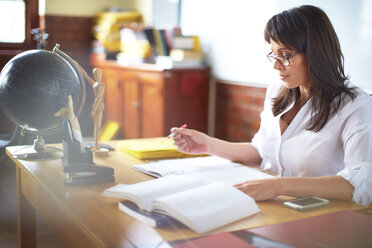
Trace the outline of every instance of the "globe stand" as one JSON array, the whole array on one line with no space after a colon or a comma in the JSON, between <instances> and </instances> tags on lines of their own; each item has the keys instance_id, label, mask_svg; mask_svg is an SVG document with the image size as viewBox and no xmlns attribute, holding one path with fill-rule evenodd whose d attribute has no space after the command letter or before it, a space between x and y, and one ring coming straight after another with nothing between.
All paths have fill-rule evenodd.
<instances>
[{"instance_id":1,"label":"globe stand","mask_svg":"<svg viewBox=\"0 0 372 248\"><path fill-rule=\"evenodd\" d=\"M67 173L67 178L64 182L65 185L70 186L78 186L82 185L106 182L114 182L114 172L113 168L104 166L97 166L93 161L93 154L91 149L82 146L82 144L74 137L72 128L69 120L65 119L64 123L64 127L65 133L63 140L63 151L64 155L62 161L63 172Z\"/></svg>"},{"instance_id":2,"label":"globe stand","mask_svg":"<svg viewBox=\"0 0 372 248\"><path fill-rule=\"evenodd\" d=\"M12 156L16 158L23 160L49 160L62 158L63 156L62 150L58 148L54 147L46 146L45 143L44 139L39 135L38 134L36 139L35 139L32 147L28 147L22 148L23 149L16 151L18 152Z\"/></svg>"}]
</instances>

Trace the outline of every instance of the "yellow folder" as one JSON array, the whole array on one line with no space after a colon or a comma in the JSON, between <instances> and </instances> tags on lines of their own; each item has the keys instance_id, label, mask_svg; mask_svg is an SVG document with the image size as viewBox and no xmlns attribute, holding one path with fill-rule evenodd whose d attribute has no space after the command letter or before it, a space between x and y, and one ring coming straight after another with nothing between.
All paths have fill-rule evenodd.
<instances>
[{"instance_id":1,"label":"yellow folder","mask_svg":"<svg viewBox=\"0 0 372 248\"><path fill-rule=\"evenodd\" d=\"M179 157L190 156L187 154L185 154L178 151L176 146L173 144L173 140L166 137L159 137L157 138L133 139L123 140L118 143L118 149L127 153L139 159L158 158Z\"/></svg>"}]
</instances>

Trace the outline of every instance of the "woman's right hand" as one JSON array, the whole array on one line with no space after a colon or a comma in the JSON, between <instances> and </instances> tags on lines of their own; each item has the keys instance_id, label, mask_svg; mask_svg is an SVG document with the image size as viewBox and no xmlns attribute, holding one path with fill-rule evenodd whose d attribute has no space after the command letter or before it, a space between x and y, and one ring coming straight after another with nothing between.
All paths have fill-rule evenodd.
<instances>
[{"instance_id":1,"label":"woman's right hand","mask_svg":"<svg viewBox=\"0 0 372 248\"><path fill-rule=\"evenodd\" d=\"M213 139L209 136L205 134L195 130L183 128L172 128L171 130L173 141L174 139L174 145L178 146L178 151L185 153L194 154L209 154L210 152L210 144L212 140Z\"/></svg>"}]
</instances>

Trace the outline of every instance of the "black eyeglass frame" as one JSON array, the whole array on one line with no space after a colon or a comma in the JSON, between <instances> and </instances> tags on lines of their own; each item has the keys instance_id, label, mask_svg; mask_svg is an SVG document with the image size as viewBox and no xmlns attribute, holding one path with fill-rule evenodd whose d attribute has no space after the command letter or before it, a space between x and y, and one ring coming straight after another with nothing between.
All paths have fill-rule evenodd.
<instances>
[{"instance_id":1,"label":"black eyeglass frame","mask_svg":"<svg viewBox=\"0 0 372 248\"><path fill-rule=\"evenodd\" d=\"M281 65L286 66L290 66L290 59L291 59L300 53L296 53L288 57L283 57L285 58L279 57L272 51L270 53L266 55L270 62L275 63L276 59Z\"/></svg>"}]
</instances>

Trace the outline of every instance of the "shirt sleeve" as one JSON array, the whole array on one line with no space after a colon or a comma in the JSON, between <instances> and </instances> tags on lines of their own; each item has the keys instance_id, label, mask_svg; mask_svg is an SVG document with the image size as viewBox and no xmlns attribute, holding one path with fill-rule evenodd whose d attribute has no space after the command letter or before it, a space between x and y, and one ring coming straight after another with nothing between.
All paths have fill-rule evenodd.
<instances>
[{"instance_id":1,"label":"shirt sleeve","mask_svg":"<svg viewBox=\"0 0 372 248\"><path fill-rule=\"evenodd\" d=\"M372 162L362 162L355 169L351 171L348 174L344 172L346 171L342 171L341 170L340 175L345 177L344 178L349 176L351 179L350 183L354 186L354 190L352 199L356 202L365 206L368 206L371 202L372 204Z\"/></svg>"},{"instance_id":2,"label":"shirt sleeve","mask_svg":"<svg viewBox=\"0 0 372 248\"><path fill-rule=\"evenodd\" d=\"M336 175L340 175L352 184L354 188L353 196L353 200L358 203L364 205L369 205L372 201L372 117L371 113L372 105L372 101L368 95L368 98L358 104L354 107L347 111L351 113L346 120L345 127L341 137L343 140L345 158L344 158L345 168Z\"/></svg>"}]
</instances>

